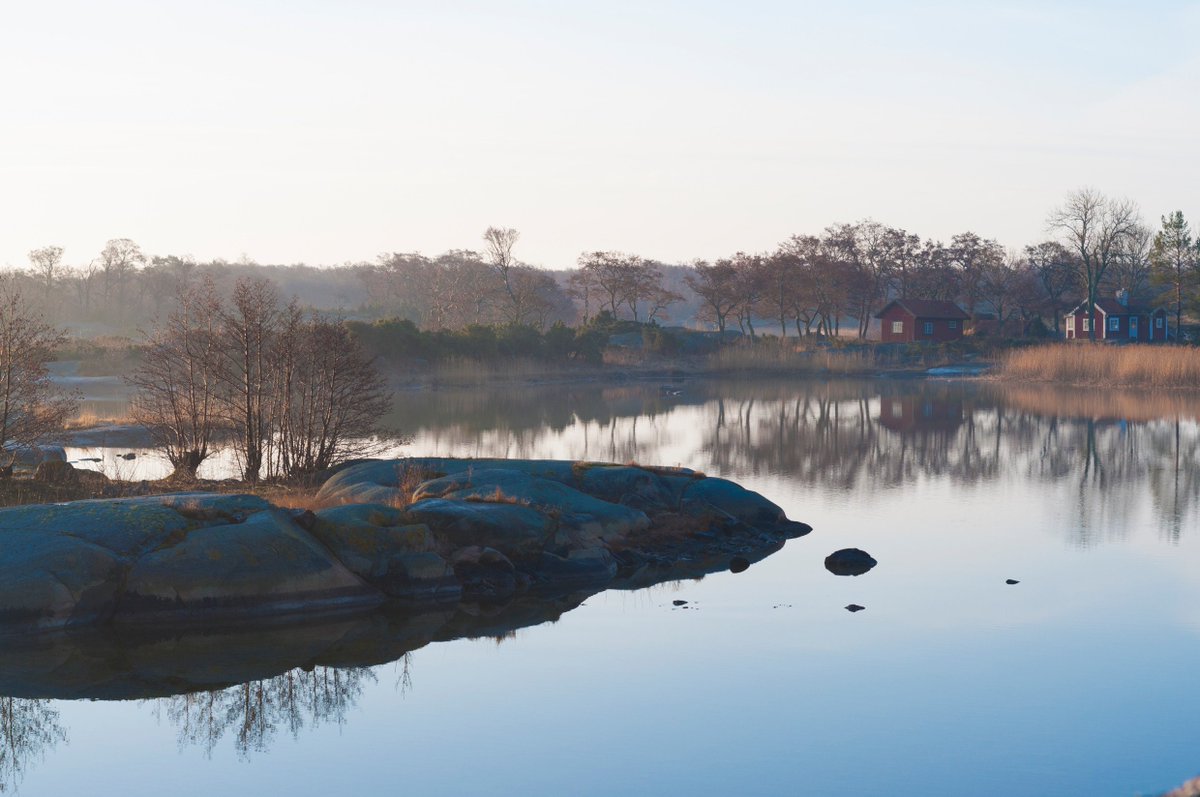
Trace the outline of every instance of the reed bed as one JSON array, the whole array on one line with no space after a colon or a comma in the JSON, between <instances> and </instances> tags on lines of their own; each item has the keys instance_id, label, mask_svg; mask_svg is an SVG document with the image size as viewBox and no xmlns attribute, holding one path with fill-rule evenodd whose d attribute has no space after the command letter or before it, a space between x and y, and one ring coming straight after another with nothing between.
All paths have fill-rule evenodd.
<instances>
[{"instance_id":1,"label":"reed bed","mask_svg":"<svg viewBox=\"0 0 1200 797\"><path fill-rule=\"evenodd\" d=\"M1127 345L1119 346L1082 343L1054 344L1012 351L1001 357L999 374L1002 378L1042 382L1056 382L1076 385L1151 388L1200 388L1200 350L1189 347L1175 346Z\"/></svg>"}]
</instances>

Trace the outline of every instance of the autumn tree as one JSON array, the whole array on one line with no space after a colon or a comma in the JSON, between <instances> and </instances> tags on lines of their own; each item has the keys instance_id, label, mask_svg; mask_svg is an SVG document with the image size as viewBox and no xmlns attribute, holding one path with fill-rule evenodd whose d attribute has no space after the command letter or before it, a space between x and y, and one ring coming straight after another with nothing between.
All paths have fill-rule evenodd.
<instances>
[{"instance_id":1,"label":"autumn tree","mask_svg":"<svg viewBox=\"0 0 1200 797\"><path fill-rule=\"evenodd\" d=\"M1181 324L1185 292L1196 284L1200 262L1200 254L1188 222L1180 210L1161 218L1161 227L1155 236L1151 256L1152 278L1155 283L1170 288L1175 314L1175 327L1177 335Z\"/></svg>"},{"instance_id":2,"label":"autumn tree","mask_svg":"<svg viewBox=\"0 0 1200 797\"><path fill-rule=\"evenodd\" d=\"M11 467L19 448L37 446L49 434L60 430L67 419L78 409L78 395L60 390L51 380L48 365L56 348L66 341L62 332L45 323L40 316L30 310L13 278L9 277L0 281L0 445L10 454L6 467Z\"/></svg>"},{"instance_id":3,"label":"autumn tree","mask_svg":"<svg viewBox=\"0 0 1200 797\"><path fill-rule=\"evenodd\" d=\"M1109 271L1121 256L1122 249L1140 224L1138 208L1132 201L1112 199L1091 188L1083 188L1068 195L1063 205L1050 212L1047 223L1050 230L1059 234L1062 243L1077 256L1074 261L1077 280L1084 295L1090 314L1094 314L1100 288ZM1089 326L1089 338L1095 340L1095 323Z\"/></svg>"}]
</instances>

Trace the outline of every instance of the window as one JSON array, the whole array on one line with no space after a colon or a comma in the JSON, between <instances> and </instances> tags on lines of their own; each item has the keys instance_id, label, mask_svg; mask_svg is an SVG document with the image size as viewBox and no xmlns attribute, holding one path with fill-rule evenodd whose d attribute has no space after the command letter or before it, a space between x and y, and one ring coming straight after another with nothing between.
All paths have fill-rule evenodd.
<instances>
[{"instance_id":1,"label":"window","mask_svg":"<svg viewBox=\"0 0 1200 797\"><path fill-rule=\"evenodd\" d=\"M902 401L894 400L891 403L891 415L896 418L902 417L904 413Z\"/></svg>"},{"instance_id":2,"label":"window","mask_svg":"<svg viewBox=\"0 0 1200 797\"><path fill-rule=\"evenodd\" d=\"M1155 327L1159 329L1163 329L1164 319L1161 317L1157 317L1155 320Z\"/></svg>"},{"instance_id":3,"label":"window","mask_svg":"<svg viewBox=\"0 0 1200 797\"><path fill-rule=\"evenodd\" d=\"M892 334L902 334L903 332L904 325L903 321L892 321Z\"/></svg>"},{"instance_id":4,"label":"window","mask_svg":"<svg viewBox=\"0 0 1200 797\"><path fill-rule=\"evenodd\" d=\"M948 320L948 329L954 330L958 328L958 320Z\"/></svg>"},{"instance_id":5,"label":"window","mask_svg":"<svg viewBox=\"0 0 1200 797\"><path fill-rule=\"evenodd\" d=\"M1108 320L1108 329L1111 331L1119 331L1120 325L1120 321L1119 317L1110 317Z\"/></svg>"},{"instance_id":6,"label":"window","mask_svg":"<svg viewBox=\"0 0 1200 797\"><path fill-rule=\"evenodd\" d=\"M1075 318L1073 315L1067 317L1067 331L1074 333L1075 331Z\"/></svg>"},{"instance_id":7,"label":"window","mask_svg":"<svg viewBox=\"0 0 1200 797\"><path fill-rule=\"evenodd\" d=\"M933 322L925 322L923 327L925 335L933 335L934 326Z\"/></svg>"},{"instance_id":8,"label":"window","mask_svg":"<svg viewBox=\"0 0 1200 797\"><path fill-rule=\"evenodd\" d=\"M1090 331L1090 319L1086 317L1082 319L1082 331L1086 332Z\"/></svg>"}]
</instances>

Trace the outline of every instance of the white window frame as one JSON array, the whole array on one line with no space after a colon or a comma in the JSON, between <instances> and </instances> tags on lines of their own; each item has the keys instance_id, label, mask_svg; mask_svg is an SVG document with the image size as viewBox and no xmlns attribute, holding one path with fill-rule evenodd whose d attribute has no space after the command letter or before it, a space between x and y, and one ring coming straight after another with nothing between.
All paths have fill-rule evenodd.
<instances>
[{"instance_id":1,"label":"white window frame","mask_svg":"<svg viewBox=\"0 0 1200 797\"><path fill-rule=\"evenodd\" d=\"M1076 331L1075 316L1073 315L1069 315L1066 320L1067 322L1067 331L1074 333Z\"/></svg>"},{"instance_id":2,"label":"white window frame","mask_svg":"<svg viewBox=\"0 0 1200 797\"><path fill-rule=\"evenodd\" d=\"M948 329L954 330L958 328L958 321L954 319L948 320Z\"/></svg>"},{"instance_id":3,"label":"white window frame","mask_svg":"<svg viewBox=\"0 0 1200 797\"><path fill-rule=\"evenodd\" d=\"M1082 319L1082 332L1090 332L1090 320L1087 316Z\"/></svg>"},{"instance_id":4,"label":"white window frame","mask_svg":"<svg viewBox=\"0 0 1200 797\"><path fill-rule=\"evenodd\" d=\"M925 335L933 335L934 331L934 322L924 322L923 330Z\"/></svg>"},{"instance_id":5,"label":"white window frame","mask_svg":"<svg viewBox=\"0 0 1200 797\"><path fill-rule=\"evenodd\" d=\"M1155 329L1163 329L1164 320L1161 316L1155 318Z\"/></svg>"},{"instance_id":6,"label":"white window frame","mask_svg":"<svg viewBox=\"0 0 1200 797\"><path fill-rule=\"evenodd\" d=\"M1108 317L1108 331L1120 331L1120 319L1118 316Z\"/></svg>"},{"instance_id":7,"label":"white window frame","mask_svg":"<svg viewBox=\"0 0 1200 797\"><path fill-rule=\"evenodd\" d=\"M892 321L892 334L903 334L904 330L904 322L901 320L897 321Z\"/></svg>"}]
</instances>

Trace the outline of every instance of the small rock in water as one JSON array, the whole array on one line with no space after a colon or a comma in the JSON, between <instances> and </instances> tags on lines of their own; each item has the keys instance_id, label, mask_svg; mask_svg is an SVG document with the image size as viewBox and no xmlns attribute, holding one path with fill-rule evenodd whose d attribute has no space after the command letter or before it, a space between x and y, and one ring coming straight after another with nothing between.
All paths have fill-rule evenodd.
<instances>
[{"instance_id":1,"label":"small rock in water","mask_svg":"<svg viewBox=\"0 0 1200 797\"><path fill-rule=\"evenodd\" d=\"M1009 585L1015 585L1021 583L1017 580L1013 579L1009 578L1010 579L1006 579L1005 583Z\"/></svg>"},{"instance_id":2,"label":"small rock in water","mask_svg":"<svg viewBox=\"0 0 1200 797\"><path fill-rule=\"evenodd\" d=\"M750 562L745 557L737 556L731 559L729 566L730 573L740 573L745 571L750 567Z\"/></svg>"},{"instance_id":3,"label":"small rock in water","mask_svg":"<svg viewBox=\"0 0 1200 797\"><path fill-rule=\"evenodd\" d=\"M677 599L672 601L673 606L684 606L689 602L686 600Z\"/></svg>"},{"instance_id":4,"label":"small rock in water","mask_svg":"<svg viewBox=\"0 0 1200 797\"><path fill-rule=\"evenodd\" d=\"M856 576L866 573L876 565L877 561L866 552L856 548L838 550L826 557L824 564L826 569L833 574L841 576Z\"/></svg>"},{"instance_id":5,"label":"small rock in water","mask_svg":"<svg viewBox=\"0 0 1200 797\"><path fill-rule=\"evenodd\" d=\"M856 604L851 603L844 608L852 613L864 610L866 607Z\"/></svg>"},{"instance_id":6,"label":"small rock in water","mask_svg":"<svg viewBox=\"0 0 1200 797\"><path fill-rule=\"evenodd\" d=\"M118 458L125 460L132 460L136 459L137 455L138 454L131 452L127 453L118 455Z\"/></svg>"}]
</instances>

